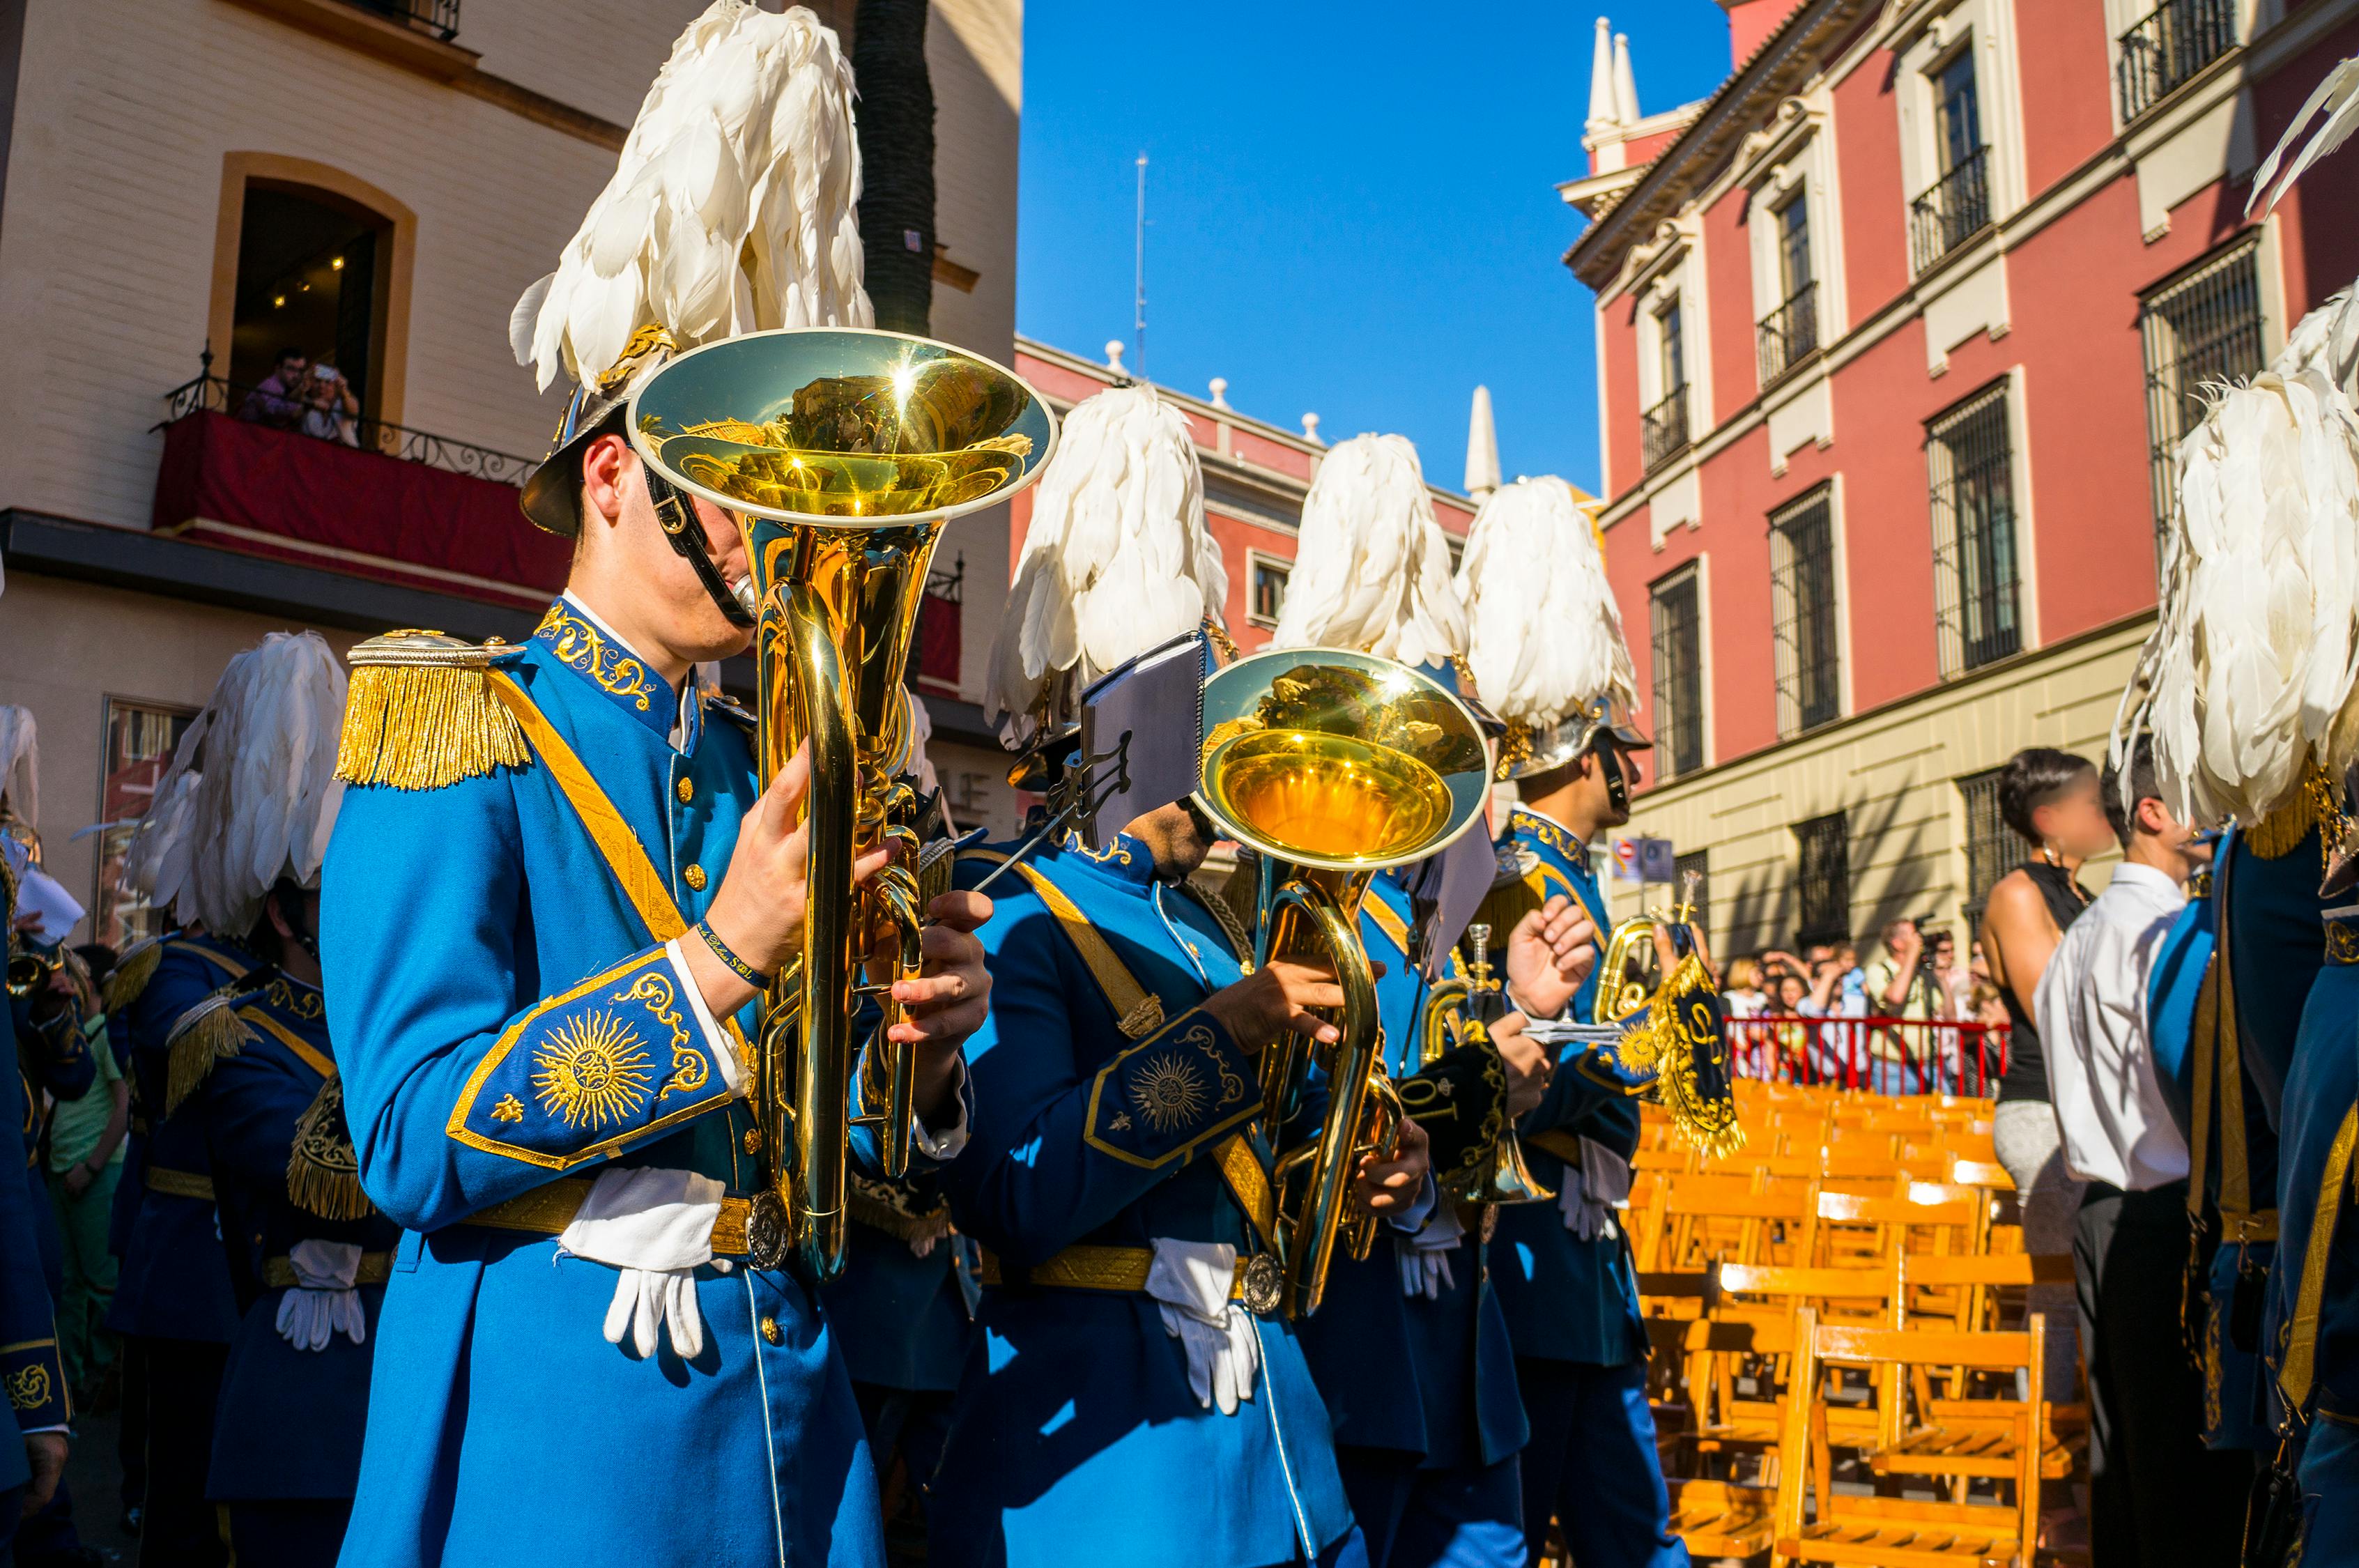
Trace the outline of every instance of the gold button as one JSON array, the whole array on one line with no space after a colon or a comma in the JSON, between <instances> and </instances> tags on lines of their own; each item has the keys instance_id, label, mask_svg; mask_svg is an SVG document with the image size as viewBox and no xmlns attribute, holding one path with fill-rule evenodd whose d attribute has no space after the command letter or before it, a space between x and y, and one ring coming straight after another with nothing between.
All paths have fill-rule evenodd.
<instances>
[{"instance_id":1,"label":"gold button","mask_svg":"<svg viewBox=\"0 0 2359 1568\"><path fill-rule=\"evenodd\" d=\"M757 1127L750 1127L745 1132L742 1141L742 1146L745 1154L749 1156L758 1155L763 1146L764 1141L761 1130Z\"/></svg>"},{"instance_id":2,"label":"gold button","mask_svg":"<svg viewBox=\"0 0 2359 1568\"><path fill-rule=\"evenodd\" d=\"M683 873L683 880L691 890L698 891L703 890L707 885L708 877L701 866L692 863L686 867Z\"/></svg>"},{"instance_id":3,"label":"gold button","mask_svg":"<svg viewBox=\"0 0 2359 1568\"><path fill-rule=\"evenodd\" d=\"M691 779L684 776L679 779L677 787L677 795L679 801L683 804L690 803L694 795L694 786Z\"/></svg>"},{"instance_id":4,"label":"gold button","mask_svg":"<svg viewBox=\"0 0 2359 1568\"><path fill-rule=\"evenodd\" d=\"M781 1344L784 1337L783 1333L775 1318L770 1316L764 1316L760 1321L759 1327L761 1334L766 1342L775 1346Z\"/></svg>"}]
</instances>

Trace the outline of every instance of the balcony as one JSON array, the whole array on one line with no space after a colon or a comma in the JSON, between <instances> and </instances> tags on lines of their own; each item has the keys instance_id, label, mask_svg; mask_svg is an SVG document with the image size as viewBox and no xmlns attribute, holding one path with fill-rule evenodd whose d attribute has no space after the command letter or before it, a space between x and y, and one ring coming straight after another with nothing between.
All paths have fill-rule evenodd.
<instances>
[{"instance_id":1,"label":"balcony","mask_svg":"<svg viewBox=\"0 0 2359 1568\"><path fill-rule=\"evenodd\" d=\"M1690 441L1687 384L1682 383L1642 415L1642 456L1644 471L1650 474L1689 448Z\"/></svg>"},{"instance_id":2,"label":"balcony","mask_svg":"<svg viewBox=\"0 0 2359 1568\"><path fill-rule=\"evenodd\" d=\"M1991 215L1987 178L1988 148L1982 148L1957 164L1910 204L1913 271L1919 276L1988 226Z\"/></svg>"},{"instance_id":3,"label":"balcony","mask_svg":"<svg viewBox=\"0 0 2359 1568\"><path fill-rule=\"evenodd\" d=\"M159 533L181 534L215 547L516 608L537 607L563 585L571 554L568 542L530 527L521 516L517 491L531 461L442 435L373 419L346 420L332 438L266 421L286 408L208 373L166 394L165 437L151 526Z\"/></svg>"},{"instance_id":4,"label":"balcony","mask_svg":"<svg viewBox=\"0 0 2359 1568\"><path fill-rule=\"evenodd\" d=\"M2126 126L2233 47L2236 42L2237 0L2168 0L2120 36L2116 72L2121 117Z\"/></svg>"},{"instance_id":5,"label":"balcony","mask_svg":"<svg viewBox=\"0 0 2359 1568\"><path fill-rule=\"evenodd\" d=\"M1759 384L1765 390L1820 348L1815 283L1806 284L1756 327Z\"/></svg>"},{"instance_id":6,"label":"balcony","mask_svg":"<svg viewBox=\"0 0 2359 1568\"><path fill-rule=\"evenodd\" d=\"M447 43L454 38L459 29L461 0L343 0L358 9L386 17Z\"/></svg>"},{"instance_id":7,"label":"balcony","mask_svg":"<svg viewBox=\"0 0 2359 1568\"><path fill-rule=\"evenodd\" d=\"M959 696L962 652L962 592L964 563L962 552L949 572L931 571L919 604L914 638L907 667L907 683L927 696Z\"/></svg>"}]
</instances>

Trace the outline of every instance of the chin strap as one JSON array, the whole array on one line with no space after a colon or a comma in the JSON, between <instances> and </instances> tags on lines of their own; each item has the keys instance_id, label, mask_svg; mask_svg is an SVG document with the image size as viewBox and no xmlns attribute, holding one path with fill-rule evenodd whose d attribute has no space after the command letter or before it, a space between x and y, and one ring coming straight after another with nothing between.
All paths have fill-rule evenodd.
<instances>
[{"instance_id":1,"label":"chin strap","mask_svg":"<svg viewBox=\"0 0 2359 1568\"><path fill-rule=\"evenodd\" d=\"M648 465L644 475L658 522L676 552L687 560L717 607L734 626L750 628L755 625L754 616L721 576L709 553L704 531L687 498L665 477Z\"/></svg>"}]
</instances>

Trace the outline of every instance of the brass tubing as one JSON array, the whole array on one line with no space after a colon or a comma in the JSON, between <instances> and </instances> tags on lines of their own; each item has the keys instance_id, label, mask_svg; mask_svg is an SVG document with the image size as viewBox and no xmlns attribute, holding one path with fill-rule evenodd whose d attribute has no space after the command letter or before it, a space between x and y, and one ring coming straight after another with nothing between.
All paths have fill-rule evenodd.
<instances>
[{"instance_id":1,"label":"brass tubing","mask_svg":"<svg viewBox=\"0 0 2359 1568\"><path fill-rule=\"evenodd\" d=\"M1283 1303L1288 1317L1305 1317L1316 1312L1322 1300L1334 1249L1352 1220L1355 1168L1368 1143L1364 1130L1373 1078L1382 1073L1380 1024L1373 974L1355 930L1332 890L1307 877L1290 882L1278 891L1273 915L1308 922L1303 946L1320 950L1334 969L1345 998L1337 1025L1342 1038L1329 1053L1330 1096L1321 1136L1310 1159L1312 1168L1301 1216L1294 1230ZM1282 954L1295 949L1290 930L1273 939L1272 948Z\"/></svg>"},{"instance_id":2,"label":"brass tubing","mask_svg":"<svg viewBox=\"0 0 2359 1568\"><path fill-rule=\"evenodd\" d=\"M853 931L857 903L832 891L852 888L861 775L851 726L852 695L825 604L808 581L786 584L785 601L796 703L811 755L806 809L809 840L800 1004L800 1040L796 1065L793 1123L794 1246L810 1279L822 1282L837 1276L843 1267L846 1235L843 1211L851 1025L847 995L853 977Z\"/></svg>"}]
</instances>

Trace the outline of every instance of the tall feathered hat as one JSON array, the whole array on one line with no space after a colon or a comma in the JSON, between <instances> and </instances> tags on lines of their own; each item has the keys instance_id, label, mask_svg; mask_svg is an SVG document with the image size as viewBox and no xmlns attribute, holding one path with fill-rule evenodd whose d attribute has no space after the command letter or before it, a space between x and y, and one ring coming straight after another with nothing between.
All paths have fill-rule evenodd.
<instances>
[{"instance_id":1,"label":"tall feathered hat","mask_svg":"<svg viewBox=\"0 0 2359 1568\"><path fill-rule=\"evenodd\" d=\"M1274 648L1321 647L1369 653L1413 666L1449 666L1469 651L1465 612L1451 581L1448 538L1436 520L1415 447L1402 436L1363 434L1339 444L1324 455L1303 506L1297 559L1269 646Z\"/></svg>"},{"instance_id":2,"label":"tall feathered hat","mask_svg":"<svg viewBox=\"0 0 2359 1568\"><path fill-rule=\"evenodd\" d=\"M1081 693L1100 675L1206 622L1222 627L1228 581L1218 546L1205 528L1201 470L1186 417L1147 385L1129 385L1101 391L1072 408L1036 492L1025 542L990 657L984 709L1010 749L1022 749L1073 723Z\"/></svg>"},{"instance_id":3,"label":"tall feathered hat","mask_svg":"<svg viewBox=\"0 0 2359 1568\"><path fill-rule=\"evenodd\" d=\"M342 666L318 634L275 634L230 661L205 708L189 726L126 851L124 880L155 905L172 909L174 919L234 938L248 932L260 915L264 896L281 877L314 888L343 788L333 773L347 684Z\"/></svg>"},{"instance_id":4,"label":"tall feathered hat","mask_svg":"<svg viewBox=\"0 0 2359 1568\"><path fill-rule=\"evenodd\" d=\"M29 834L38 827L38 734L31 710L16 705L0 705L0 822L13 818Z\"/></svg>"},{"instance_id":5,"label":"tall feathered hat","mask_svg":"<svg viewBox=\"0 0 2359 1568\"><path fill-rule=\"evenodd\" d=\"M535 524L563 536L579 532L580 456L591 439L614 426L636 379L675 353L745 332L789 326L873 326L856 217L862 174L853 114L853 77L834 34L802 5L770 14L746 0L716 0L679 38L644 101L611 178L552 272L528 287L512 312L509 333L518 362L534 365L543 390L562 375L577 384L551 452L524 485L523 506ZM671 535L693 563L704 561L700 529Z\"/></svg>"},{"instance_id":6,"label":"tall feathered hat","mask_svg":"<svg viewBox=\"0 0 2359 1568\"><path fill-rule=\"evenodd\" d=\"M1471 526L1456 585L1465 605L1469 626L1469 663L1484 698L1508 727L1501 759L1507 778L1522 778L1560 766L1587 747L1601 731L1609 731L1626 747L1645 748L1652 744L1625 720L1637 705L1634 666L1591 519L1565 480L1520 478L1484 499Z\"/></svg>"}]
</instances>

